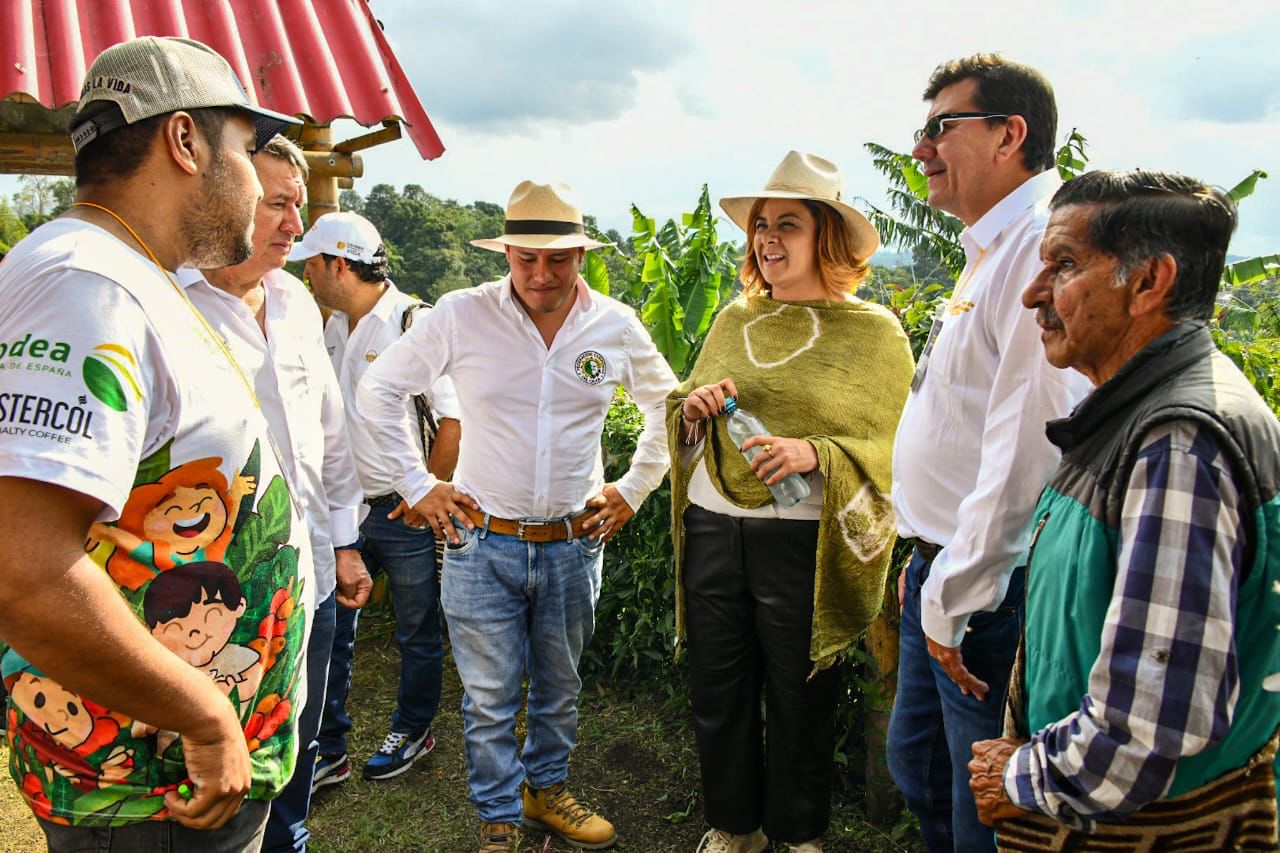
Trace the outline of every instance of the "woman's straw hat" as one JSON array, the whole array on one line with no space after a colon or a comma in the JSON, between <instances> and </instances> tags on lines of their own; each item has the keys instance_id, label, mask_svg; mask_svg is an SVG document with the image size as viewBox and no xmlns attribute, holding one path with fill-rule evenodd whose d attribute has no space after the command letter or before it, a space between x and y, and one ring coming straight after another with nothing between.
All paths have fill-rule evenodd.
<instances>
[{"instance_id":1,"label":"woman's straw hat","mask_svg":"<svg viewBox=\"0 0 1280 853\"><path fill-rule=\"evenodd\" d=\"M839 169L835 164L821 157L792 150L789 152L767 182L763 191L750 195L728 197L720 200L721 207L733 222L749 235L753 232L746 220L755 201L761 198L812 200L826 204L838 212L850 229L857 257L866 260L880 244L879 234L863 214L842 199L843 179Z\"/></svg>"}]
</instances>

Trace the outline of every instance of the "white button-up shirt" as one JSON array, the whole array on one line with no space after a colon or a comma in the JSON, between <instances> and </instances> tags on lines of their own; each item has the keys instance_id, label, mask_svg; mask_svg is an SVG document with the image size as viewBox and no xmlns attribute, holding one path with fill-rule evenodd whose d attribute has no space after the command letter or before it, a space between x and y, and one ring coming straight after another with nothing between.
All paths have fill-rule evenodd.
<instances>
[{"instance_id":1,"label":"white button-up shirt","mask_svg":"<svg viewBox=\"0 0 1280 853\"><path fill-rule=\"evenodd\" d=\"M1036 500L1060 456L1044 435L1046 421L1064 416L1091 388L1076 371L1056 369L1047 362L1033 312L1022 307L1021 294L1041 268L1039 246L1048 218L1048 202L1061 183L1054 169L1030 178L960 234L967 261L938 334L922 385L909 396L895 439L892 496L901 536L918 537L943 546L922 589L921 628L934 641L953 648L962 642L971 613L996 609L1006 593L1010 575L1028 545L1030 519Z\"/></svg>"},{"instance_id":2,"label":"white button-up shirt","mask_svg":"<svg viewBox=\"0 0 1280 853\"><path fill-rule=\"evenodd\" d=\"M244 300L211 285L197 269L179 269L177 277L191 300L226 343L249 378L306 517L314 553L316 601L323 601L336 587L336 561L333 548L356 542L363 498L347 437L343 402L321 338L321 316L311 296L300 280L280 269L269 272L263 279L266 336ZM261 453L272 453L271 447L262 447Z\"/></svg>"},{"instance_id":3,"label":"white button-up shirt","mask_svg":"<svg viewBox=\"0 0 1280 853\"><path fill-rule=\"evenodd\" d=\"M410 437L400 416L406 395L419 392L445 373L453 378L465 420L455 484L477 500L484 511L505 518L554 518L577 512L604 486L601 439L605 417L618 385L626 388L646 419L628 471L616 485L622 497L634 510L661 481L670 463L666 444L665 399L677 380L631 308L589 289L579 277L574 305L549 348L514 295L509 277L446 295L368 370L359 388L358 405L387 461L396 467L400 493L416 503L436 484L410 449Z\"/></svg>"},{"instance_id":4,"label":"white button-up shirt","mask_svg":"<svg viewBox=\"0 0 1280 853\"><path fill-rule=\"evenodd\" d=\"M324 337L346 406L346 413L351 445L364 494L369 497L380 497L396 491L394 468L385 462L371 436L370 427L356 405L357 386L371 364L401 337L404 312L418 301L416 297L402 292L388 279L383 293L372 309L351 330L348 315L340 311L333 311L325 327ZM451 379L443 377L433 383L427 396L437 422L442 418L460 419L459 405ZM400 411L406 427L413 433L414 458L422 459L422 437L417 425L416 410L411 400L406 400ZM421 321L427 313L418 313L414 322Z\"/></svg>"}]
</instances>

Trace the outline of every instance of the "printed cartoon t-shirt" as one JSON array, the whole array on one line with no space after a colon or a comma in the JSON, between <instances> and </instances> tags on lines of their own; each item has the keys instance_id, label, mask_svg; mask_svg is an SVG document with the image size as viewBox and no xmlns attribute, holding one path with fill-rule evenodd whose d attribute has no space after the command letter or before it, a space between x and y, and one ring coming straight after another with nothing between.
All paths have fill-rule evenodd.
<instances>
[{"instance_id":1,"label":"printed cartoon t-shirt","mask_svg":"<svg viewBox=\"0 0 1280 853\"><path fill-rule=\"evenodd\" d=\"M301 662L314 595L300 579L312 576L310 542L266 436L266 425L241 377L178 291L153 262L97 227L73 220L56 220L37 229L0 263L0 474L48 482L90 495L106 504L101 519L90 528L87 547L155 638L216 682L240 714L252 760L252 799L273 798L291 777L296 756L295 713L305 688ZM45 819L85 826L117 825L167 817L162 795L187 780L180 738L63 689L9 648L0 665L9 694L8 717L11 773L33 811Z\"/></svg>"}]
</instances>

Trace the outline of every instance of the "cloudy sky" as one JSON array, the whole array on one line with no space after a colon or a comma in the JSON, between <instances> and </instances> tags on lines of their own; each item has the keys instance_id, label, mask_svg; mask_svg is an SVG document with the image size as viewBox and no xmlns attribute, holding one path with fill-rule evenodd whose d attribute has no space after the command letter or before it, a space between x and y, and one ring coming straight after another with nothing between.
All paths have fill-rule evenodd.
<instances>
[{"instance_id":1,"label":"cloudy sky","mask_svg":"<svg viewBox=\"0 0 1280 853\"><path fill-rule=\"evenodd\" d=\"M1274 0L1176 0L1163 4L1117 0L1044 0L1034 3L897 0L893 2L714 0L626 2L469 0L465 3L373 0L371 4L448 150L439 160L423 162L407 139L365 152L366 175L356 186L365 192L376 183L417 183L438 197L505 203L512 187L524 177L565 179L577 189L585 210L627 234L631 202L651 216L667 218L692 207L701 183L709 183L713 197L757 190L789 148L819 153L842 165L848 193L881 203L884 181L872 168L862 143L872 140L904 151L928 110L919 95L938 61L980 51L997 51L1039 67L1056 86L1062 134L1076 126L1089 138L1093 166L1179 169L1228 188L1257 167L1274 173L1242 207L1242 224L1231 250L1242 255L1280 251L1280 53L1274 46L1280 11ZM352 136L360 129L349 122L337 133Z\"/></svg>"}]
</instances>

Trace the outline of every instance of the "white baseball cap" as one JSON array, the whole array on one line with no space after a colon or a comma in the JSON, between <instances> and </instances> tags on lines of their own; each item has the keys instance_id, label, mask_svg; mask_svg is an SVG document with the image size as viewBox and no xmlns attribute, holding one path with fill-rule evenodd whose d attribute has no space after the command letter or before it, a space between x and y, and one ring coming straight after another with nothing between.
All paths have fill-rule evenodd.
<instances>
[{"instance_id":1,"label":"white baseball cap","mask_svg":"<svg viewBox=\"0 0 1280 853\"><path fill-rule=\"evenodd\" d=\"M386 255L382 240L375 226L365 218L353 212L335 212L323 216L316 221L300 242L294 245L288 257L290 261L306 260L318 254L340 256L356 262L370 264L383 260Z\"/></svg>"}]
</instances>

